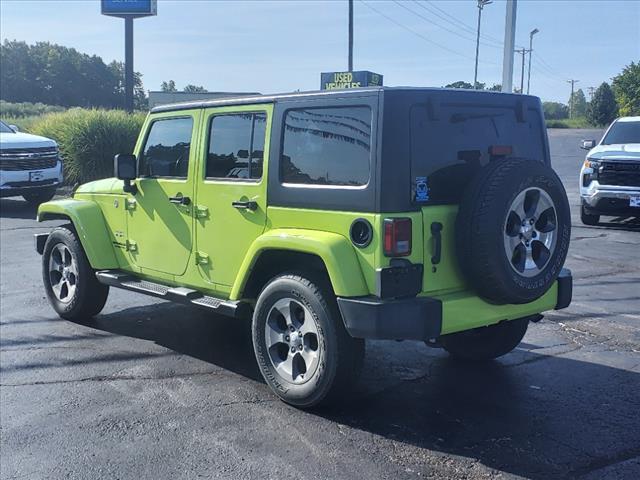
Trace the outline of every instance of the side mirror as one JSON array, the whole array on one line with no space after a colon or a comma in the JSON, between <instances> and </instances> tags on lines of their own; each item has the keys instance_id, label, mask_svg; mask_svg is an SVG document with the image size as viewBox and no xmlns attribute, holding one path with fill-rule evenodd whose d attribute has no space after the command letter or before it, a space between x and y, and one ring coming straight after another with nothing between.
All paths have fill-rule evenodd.
<instances>
[{"instance_id":1,"label":"side mirror","mask_svg":"<svg viewBox=\"0 0 640 480\"><path fill-rule=\"evenodd\" d=\"M115 176L119 179L124 180L124 191L128 193L132 193L134 196L137 192L137 187L130 181L137 179L137 160L135 155L131 154L117 154L114 158L114 164Z\"/></svg>"},{"instance_id":2,"label":"side mirror","mask_svg":"<svg viewBox=\"0 0 640 480\"><path fill-rule=\"evenodd\" d=\"M594 140L582 140L581 144L581 148L585 150L590 150L596 146L596 141Z\"/></svg>"},{"instance_id":3,"label":"side mirror","mask_svg":"<svg viewBox=\"0 0 640 480\"><path fill-rule=\"evenodd\" d=\"M10 126L9 124L9 128L10 128L15 132L17 133L21 131L20 130L18 126L11 124Z\"/></svg>"}]
</instances>

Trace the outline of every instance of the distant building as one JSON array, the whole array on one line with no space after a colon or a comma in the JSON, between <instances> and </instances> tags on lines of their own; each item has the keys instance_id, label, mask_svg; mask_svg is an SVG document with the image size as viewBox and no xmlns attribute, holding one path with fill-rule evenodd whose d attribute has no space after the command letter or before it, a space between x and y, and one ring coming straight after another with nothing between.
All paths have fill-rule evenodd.
<instances>
[{"instance_id":1,"label":"distant building","mask_svg":"<svg viewBox=\"0 0 640 480\"><path fill-rule=\"evenodd\" d=\"M149 95L148 100L150 109L155 107L161 105L198 100L208 100L229 97L233 97L253 95L261 95L256 92L201 92L193 93L176 91L178 92L153 91L149 91Z\"/></svg>"}]
</instances>

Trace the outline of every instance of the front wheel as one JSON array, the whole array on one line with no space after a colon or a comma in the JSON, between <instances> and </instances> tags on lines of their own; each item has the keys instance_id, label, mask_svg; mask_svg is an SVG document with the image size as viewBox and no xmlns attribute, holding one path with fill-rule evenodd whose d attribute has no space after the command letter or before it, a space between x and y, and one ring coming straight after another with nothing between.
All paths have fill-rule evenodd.
<instances>
[{"instance_id":1,"label":"front wheel","mask_svg":"<svg viewBox=\"0 0 640 480\"><path fill-rule=\"evenodd\" d=\"M364 340L351 338L345 329L329 285L320 280L311 280L296 274L285 274L272 279L259 295L253 317L252 332L255 355L262 374L267 384L282 400L297 407L308 408L332 402L340 398L354 383L361 369L364 353Z\"/></svg>"},{"instance_id":2,"label":"front wheel","mask_svg":"<svg viewBox=\"0 0 640 480\"><path fill-rule=\"evenodd\" d=\"M440 340L442 346L449 354L455 358L468 361L480 361L493 359L509 353L518 346L527 331L529 320L529 316L519 319L501 322L497 324L442 336Z\"/></svg>"},{"instance_id":3,"label":"front wheel","mask_svg":"<svg viewBox=\"0 0 640 480\"><path fill-rule=\"evenodd\" d=\"M590 214L587 210L584 204L581 207L581 219L582 223L589 226L593 226L598 225L600 220L600 216L598 215Z\"/></svg>"},{"instance_id":4,"label":"front wheel","mask_svg":"<svg viewBox=\"0 0 640 480\"><path fill-rule=\"evenodd\" d=\"M80 243L74 231L68 227L58 227L51 232L45 243L42 260L42 271L45 290L48 298L55 311L63 318L74 321L85 320L99 313L105 305L109 291L109 287L99 283Z\"/></svg>"}]
</instances>

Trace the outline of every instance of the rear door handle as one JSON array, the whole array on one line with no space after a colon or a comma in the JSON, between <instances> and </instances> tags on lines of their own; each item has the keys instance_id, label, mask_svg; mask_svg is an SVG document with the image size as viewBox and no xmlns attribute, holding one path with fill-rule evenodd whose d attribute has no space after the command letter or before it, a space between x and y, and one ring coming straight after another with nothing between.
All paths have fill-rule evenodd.
<instances>
[{"instance_id":1,"label":"rear door handle","mask_svg":"<svg viewBox=\"0 0 640 480\"><path fill-rule=\"evenodd\" d=\"M234 201L232 202L232 206L237 209L241 209L255 211L258 207L258 205L256 201L248 200L250 201Z\"/></svg>"},{"instance_id":2,"label":"rear door handle","mask_svg":"<svg viewBox=\"0 0 640 480\"><path fill-rule=\"evenodd\" d=\"M174 197L169 197L169 201L174 204L179 205L187 206L190 205L191 201L189 197L179 194Z\"/></svg>"}]
</instances>

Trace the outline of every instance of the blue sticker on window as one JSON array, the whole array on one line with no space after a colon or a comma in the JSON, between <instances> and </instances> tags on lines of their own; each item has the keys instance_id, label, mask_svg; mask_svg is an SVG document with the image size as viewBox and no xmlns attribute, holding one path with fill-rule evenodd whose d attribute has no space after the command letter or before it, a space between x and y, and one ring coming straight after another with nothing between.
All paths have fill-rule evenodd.
<instances>
[{"instance_id":1,"label":"blue sticker on window","mask_svg":"<svg viewBox=\"0 0 640 480\"><path fill-rule=\"evenodd\" d=\"M429 189L427 183L427 177L416 177L415 182L415 202L427 202L429 199Z\"/></svg>"}]
</instances>

